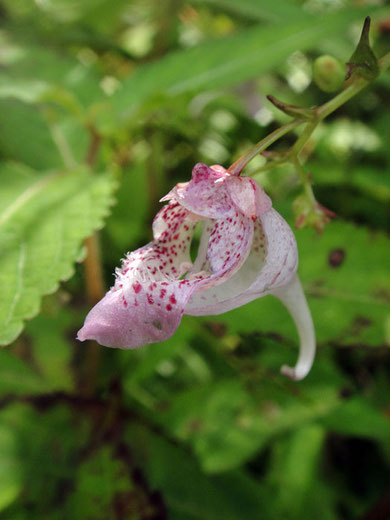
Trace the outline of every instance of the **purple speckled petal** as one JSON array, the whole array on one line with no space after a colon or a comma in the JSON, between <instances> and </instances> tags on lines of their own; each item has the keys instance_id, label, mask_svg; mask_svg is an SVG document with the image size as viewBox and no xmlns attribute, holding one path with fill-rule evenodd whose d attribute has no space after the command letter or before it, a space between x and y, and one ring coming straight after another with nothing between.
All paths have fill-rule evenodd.
<instances>
[{"instance_id":1,"label":"purple speckled petal","mask_svg":"<svg viewBox=\"0 0 390 520\"><path fill-rule=\"evenodd\" d=\"M153 223L153 241L127 256L116 273L116 284L89 313L78 335L79 340L94 339L106 347L133 348L168 339L179 326L183 313L194 315L215 315L238 307L264 295L272 294L280 299L289 310L297 326L301 344L300 356L296 367L282 367L283 373L294 379L300 379L308 373L314 357L315 347L314 328L304 294L296 273L298 261L297 247L293 232L281 216L273 209L271 200L252 178L231 176L222 166L215 165L211 167L199 163L193 168L191 182L176 185L162 200L170 201L157 215ZM190 257L191 239L196 226L201 223L203 227L197 258L193 264Z\"/></svg>"},{"instance_id":2,"label":"purple speckled petal","mask_svg":"<svg viewBox=\"0 0 390 520\"><path fill-rule=\"evenodd\" d=\"M97 305L89 312L82 329L78 333L78 340L94 339L104 346L124 348L135 348L149 343L167 340L175 331L181 320L186 303L194 291L221 283L235 273L245 261L251 247L253 234L253 223L235 211L231 224L235 236L230 235L229 228L223 220L210 223L210 234L204 264L199 272L192 272L189 251L192 234L197 223L194 215L174 201L161 210L154 220L154 241L127 256L123 263L122 268L117 270L116 284ZM187 277L182 279L188 271Z\"/></svg>"},{"instance_id":3,"label":"purple speckled petal","mask_svg":"<svg viewBox=\"0 0 390 520\"><path fill-rule=\"evenodd\" d=\"M217 219L226 218L234 213L236 209L232 203L231 197L227 189L226 181L228 177L225 170L221 167L216 166L211 168L201 163L197 163L193 168L191 181L187 183L179 184L165 197L160 200L165 200L174 199L188 210L202 217L210 219Z\"/></svg>"},{"instance_id":4,"label":"purple speckled petal","mask_svg":"<svg viewBox=\"0 0 390 520\"><path fill-rule=\"evenodd\" d=\"M162 341L171 336L180 323L185 304L193 290L190 282L178 279L192 266L189 253L192 236L196 223L188 211L174 202L162 208L154 220L153 228L155 240L128 255L123 262L121 268L116 270L116 281L114 286L98 304L89 313L82 328L77 335L79 340L94 339L104 346L126 348L135 348L153 342Z\"/></svg>"},{"instance_id":5,"label":"purple speckled petal","mask_svg":"<svg viewBox=\"0 0 390 520\"><path fill-rule=\"evenodd\" d=\"M224 283L192 296L185 309L185 314L196 315L214 315L229 311L262 296L288 283L296 272L298 260L297 248L294 235L290 227L280 215L272 208L256 220L254 227L254 236L251 251L246 261L240 269Z\"/></svg>"},{"instance_id":6,"label":"purple speckled petal","mask_svg":"<svg viewBox=\"0 0 390 520\"><path fill-rule=\"evenodd\" d=\"M243 177L231 176L226 179L227 190L233 202L244 215L254 220L271 209L272 205L271 199L254 179L247 177Z\"/></svg>"}]
</instances>

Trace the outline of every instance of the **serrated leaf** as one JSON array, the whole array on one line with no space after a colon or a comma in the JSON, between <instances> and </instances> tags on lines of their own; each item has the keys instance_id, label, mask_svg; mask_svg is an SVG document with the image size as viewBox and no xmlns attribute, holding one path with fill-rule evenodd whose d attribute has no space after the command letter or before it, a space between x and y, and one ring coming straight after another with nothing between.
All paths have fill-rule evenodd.
<instances>
[{"instance_id":1,"label":"serrated leaf","mask_svg":"<svg viewBox=\"0 0 390 520\"><path fill-rule=\"evenodd\" d=\"M81 168L71 171L57 171L42 175L31 169L12 163L3 163L0 167L0 180L2 188L0 195L0 285L2 289L0 300L0 344L7 344L13 341L22 330L23 320L35 316L39 309L41 296L55 291L60 281L69 278L73 271L73 264L80 256L80 250L83 239L91 234L93 230L100 227L111 203L111 198L114 187L112 178L110 174L92 175L87 168Z\"/></svg>"}]
</instances>

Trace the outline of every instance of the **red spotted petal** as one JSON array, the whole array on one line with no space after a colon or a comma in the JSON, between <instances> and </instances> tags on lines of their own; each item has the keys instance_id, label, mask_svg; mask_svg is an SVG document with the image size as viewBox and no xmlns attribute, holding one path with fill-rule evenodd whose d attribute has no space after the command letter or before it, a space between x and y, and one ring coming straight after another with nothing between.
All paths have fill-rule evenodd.
<instances>
[{"instance_id":1,"label":"red spotted petal","mask_svg":"<svg viewBox=\"0 0 390 520\"><path fill-rule=\"evenodd\" d=\"M243 214L250 218L255 219L270 210L272 206L272 201L260 186L254 179L247 177L230 176L226 181L228 192L233 202Z\"/></svg>"},{"instance_id":2,"label":"red spotted petal","mask_svg":"<svg viewBox=\"0 0 390 520\"><path fill-rule=\"evenodd\" d=\"M116 284L97 305L88 314L84 326L78 333L79 340L94 339L105 346L124 348L135 348L149 343L166 340L175 332L181 320L186 305L192 293L206 287L212 287L223 282L241 267L250 251L253 235L253 223L236 211L229 226L221 221L205 224L210 235L205 250L205 259L201 258L202 268L199 272L193 273L189 252L192 234L196 225L193 215L174 201L162 209L156 217L153 227L155 240L144 247L130 254L124 261L121 269L117 270ZM188 270L189 274L185 279L181 278Z\"/></svg>"},{"instance_id":3,"label":"red spotted petal","mask_svg":"<svg viewBox=\"0 0 390 520\"><path fill-rule=\"evenodd\" d=\"M289 283L297 270L298 258L296 242L293 232L286 222L275 210L271 209L256 220L252 247L249 255L240 270L223 283L217 286L193 295L186 306L185 313L192 315L212 315L219 314L238 307L267 294Z\"/></svg>"}]
</instances>

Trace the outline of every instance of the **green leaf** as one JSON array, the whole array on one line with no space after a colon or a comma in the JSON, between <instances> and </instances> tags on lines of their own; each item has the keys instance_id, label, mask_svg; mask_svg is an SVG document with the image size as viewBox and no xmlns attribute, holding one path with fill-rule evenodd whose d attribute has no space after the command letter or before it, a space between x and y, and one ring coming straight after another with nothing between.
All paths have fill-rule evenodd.
<instances>
[{"instance_id":1,"label":"green leaf","mask_svg":"<svg viewBox=\"0 0 390 520\"><path fill-rule=\"evenodd\" d=\"M356 436L369 438L384 442L390 448L390 419L386 414L386 410L380 410L362 397L355 397L342 404L330 414L322 419L321 423L331 431L346 435Z\"/></svg>"},{"instance_id":2,"label":"green leaf","mask_svg":"<svg viewBox=\"0 0 390 520\"><path fill-rule=\"evenodd\" d=\"M1 348L0 353L0 390L1 394L22 394L39 393L48 389L48 387L42 377L26 362L18 358L11 353Z\"/></svg>"},{"instance_id":3,"label":"green leaf","mask_svg":"<svg viewBox=\"0 0 390 520\"><path fill-rule=\"evenodd\" d=\"M131 477L131 473L125 462L116 457L112 448L108 446L104 446L97 453L93 453L91 457L81 463L77 470L77 474L72 487L74 488L67 502L66 506L67 516L76 520L83 520L87 518L115 518L115 510L118 502L121 501L125 503L132 500L132 490L134 493L134 487ZM137 508L134 502L132 510Z\"/></svg>"},{"instance_id":4,"label":"green leaf","mask_svg":"<svg viewBox=\"0 0 390 520\"><path fill-rule=\"evenodd\" d=\"M318 465L319 459L324 442L325 434L325 429L315 424L305 426L295 431L287 438L282 441L281 446L276 447L276 456L273 461L274 474L270 478L275 481L278 492L278 500L276 506L276 511L281 512L280 518L297 519L305 518L307 511L307 500L318 477Z\"/></svg>"},{"instance_id":5,"label":"green leaf","mask_svg":"<svg viewBox=\"0 0 390 520\"><path fill-rule=\"evenodd\" d=\"M155 414L155 418L180 440L185 440L190 442L205 471L214 473L228 470L237 467L261 450L268 441L274 437L294 430L305 424L310 423L330 413L338 406L339 401L335 393L323 387L308 390L304 399L278 391L275 385L271 385L268 394L265 385L262 386L262 401L258 400L247 392L240 381L220 379L216 382L196 387L171 398L170 407L164 412Z\"/></svg>"},{"instance_id":6,"label":"green leaf","mask_svg":"<svg viewBox=\"0 0 390 520\"><path fill-rule=\"evenodd\" d=\"M253 78L283 62L291 53L293 48L303 50L312 46L320 39L345 30L345 24L362 16L362 9L349 9L341 12L330 13L325 17L310 17L309 21L305 20L293 21L287 20L275 26L255 26L229 38L208 42L191 49L170 54L156 62L139 67L129 78L124 81L121 87L111 98L112 109L117 118L123 121L129 121L140 104L152 97L161 94L169 96L205 89L229 86Z\"/></svg>"},{"instance_id":7,"label":"green leaf","mask_svg":"<svg viewBox=\"0 0 390 520\"><path fill-rule=\"evenodd\" d=\"M41 296L55 291L60 281L68 278L72 275L74 262L80 258L82 240L91 234L94 229L101 227L110 205L114 184L110 174L93 175L85 168L80 168L73 171L57 171L41 175L31 169L12 163L5 163L0 166L0 180L2 188L0 195L0 285L2 289L0 300L0 344L7 344L13 341L22 330L23 320L35 316L39 309Z\"/></svg>"},{"instance_id":8,"label":"green leaf","mask_svg":"<svg viewBox=\"0 0 390 520\"><path fill-rule=\"evenodd\" d=\"M50 112L50 121L47 112L34 105L30 105L15 99L0 99L0 111L2 115L0 122L0 151L3 158L7 160L15 160L22 162L35 169L41 170L64 167L65 162L81 162L86 154L89 137L85 129L75 120L71 118L57 117L57 112Z\"/></svg>"},{"instance_id":9,"label":"green leaf","mask_svg":"<svg viewBox=\"0 0 390 520\"><path fill-rule=\"evenodd\" d=\"M133 449L133 455L137 463L145 473L152 488L161 490L171 520L241 520L245 518L256 520L267 518L267 503L263 495L261 485L241 471L235 471L219 476L204 476L196 462L186 451L141 427L133 427L127 431L129 442Z\"/></svg>"},{"instance_id":10,"label":"green leaf","mask_svg":"<svg viewBox=\"0 0 390 520\"><path fill-rule=\"evenodd\" d=\"M1 460L0 469L0 512L16 500L22 488L22 481L21 468L17 454L17 444L12 430L5 425L0 425L0 456Z\"/></svg>"},{"instance_id":11,"label":"green leaf","mask_svg":"<svg viewBox=\"0 0 390 520\"><path fill-rule=\"evenodd\" d=\"M218 7L248 18L255 20L283 21L287 19L292 20L296 20L310 18L309 13L303 11L299 5L287 0L278 0L271 2L268 0L192 0L197 4L204 4Z\"/></svg>"},{"instance_id":12,"label":"green leaf","mask_svg":"<svg viewBox=\"0 0 390 520\"><path fill-rule=\"evenodd\" d=\"M55 301L55 297L48 297L44 302L43 307L44 311L35 319L26 325L26 333L31 341L32 347L32 356L42 378L48 391L56 391L61 390L72 391L74 383L71 370L71 363L73 352L70 341L68 339L67 329L74 326L74 315L65 307L59 305Z\"/></svg>"}]
</instances>

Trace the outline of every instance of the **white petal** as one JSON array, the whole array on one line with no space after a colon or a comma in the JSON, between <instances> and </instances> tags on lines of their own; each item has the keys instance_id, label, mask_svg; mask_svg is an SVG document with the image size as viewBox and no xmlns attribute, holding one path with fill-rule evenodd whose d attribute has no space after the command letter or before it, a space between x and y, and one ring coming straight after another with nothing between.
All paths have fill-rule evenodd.
<instances>
[{"instance_id":1,"label":"white petal","mask_svg":"<svg viewBox=\"0 0 390 520\"><path fill-rule=\"evenodd\" d=\"M272 294L280 299L289 311L294 320L298 331L300 342L300 349L298 361L295 367L283 366L281 370L282 373L294 380L301 380L307 375L311 368L313 363L316 348L314 327L311 315L299 278L296 274L291 282L287 285L272 292Z\"/></svg>"}]
</instances>

